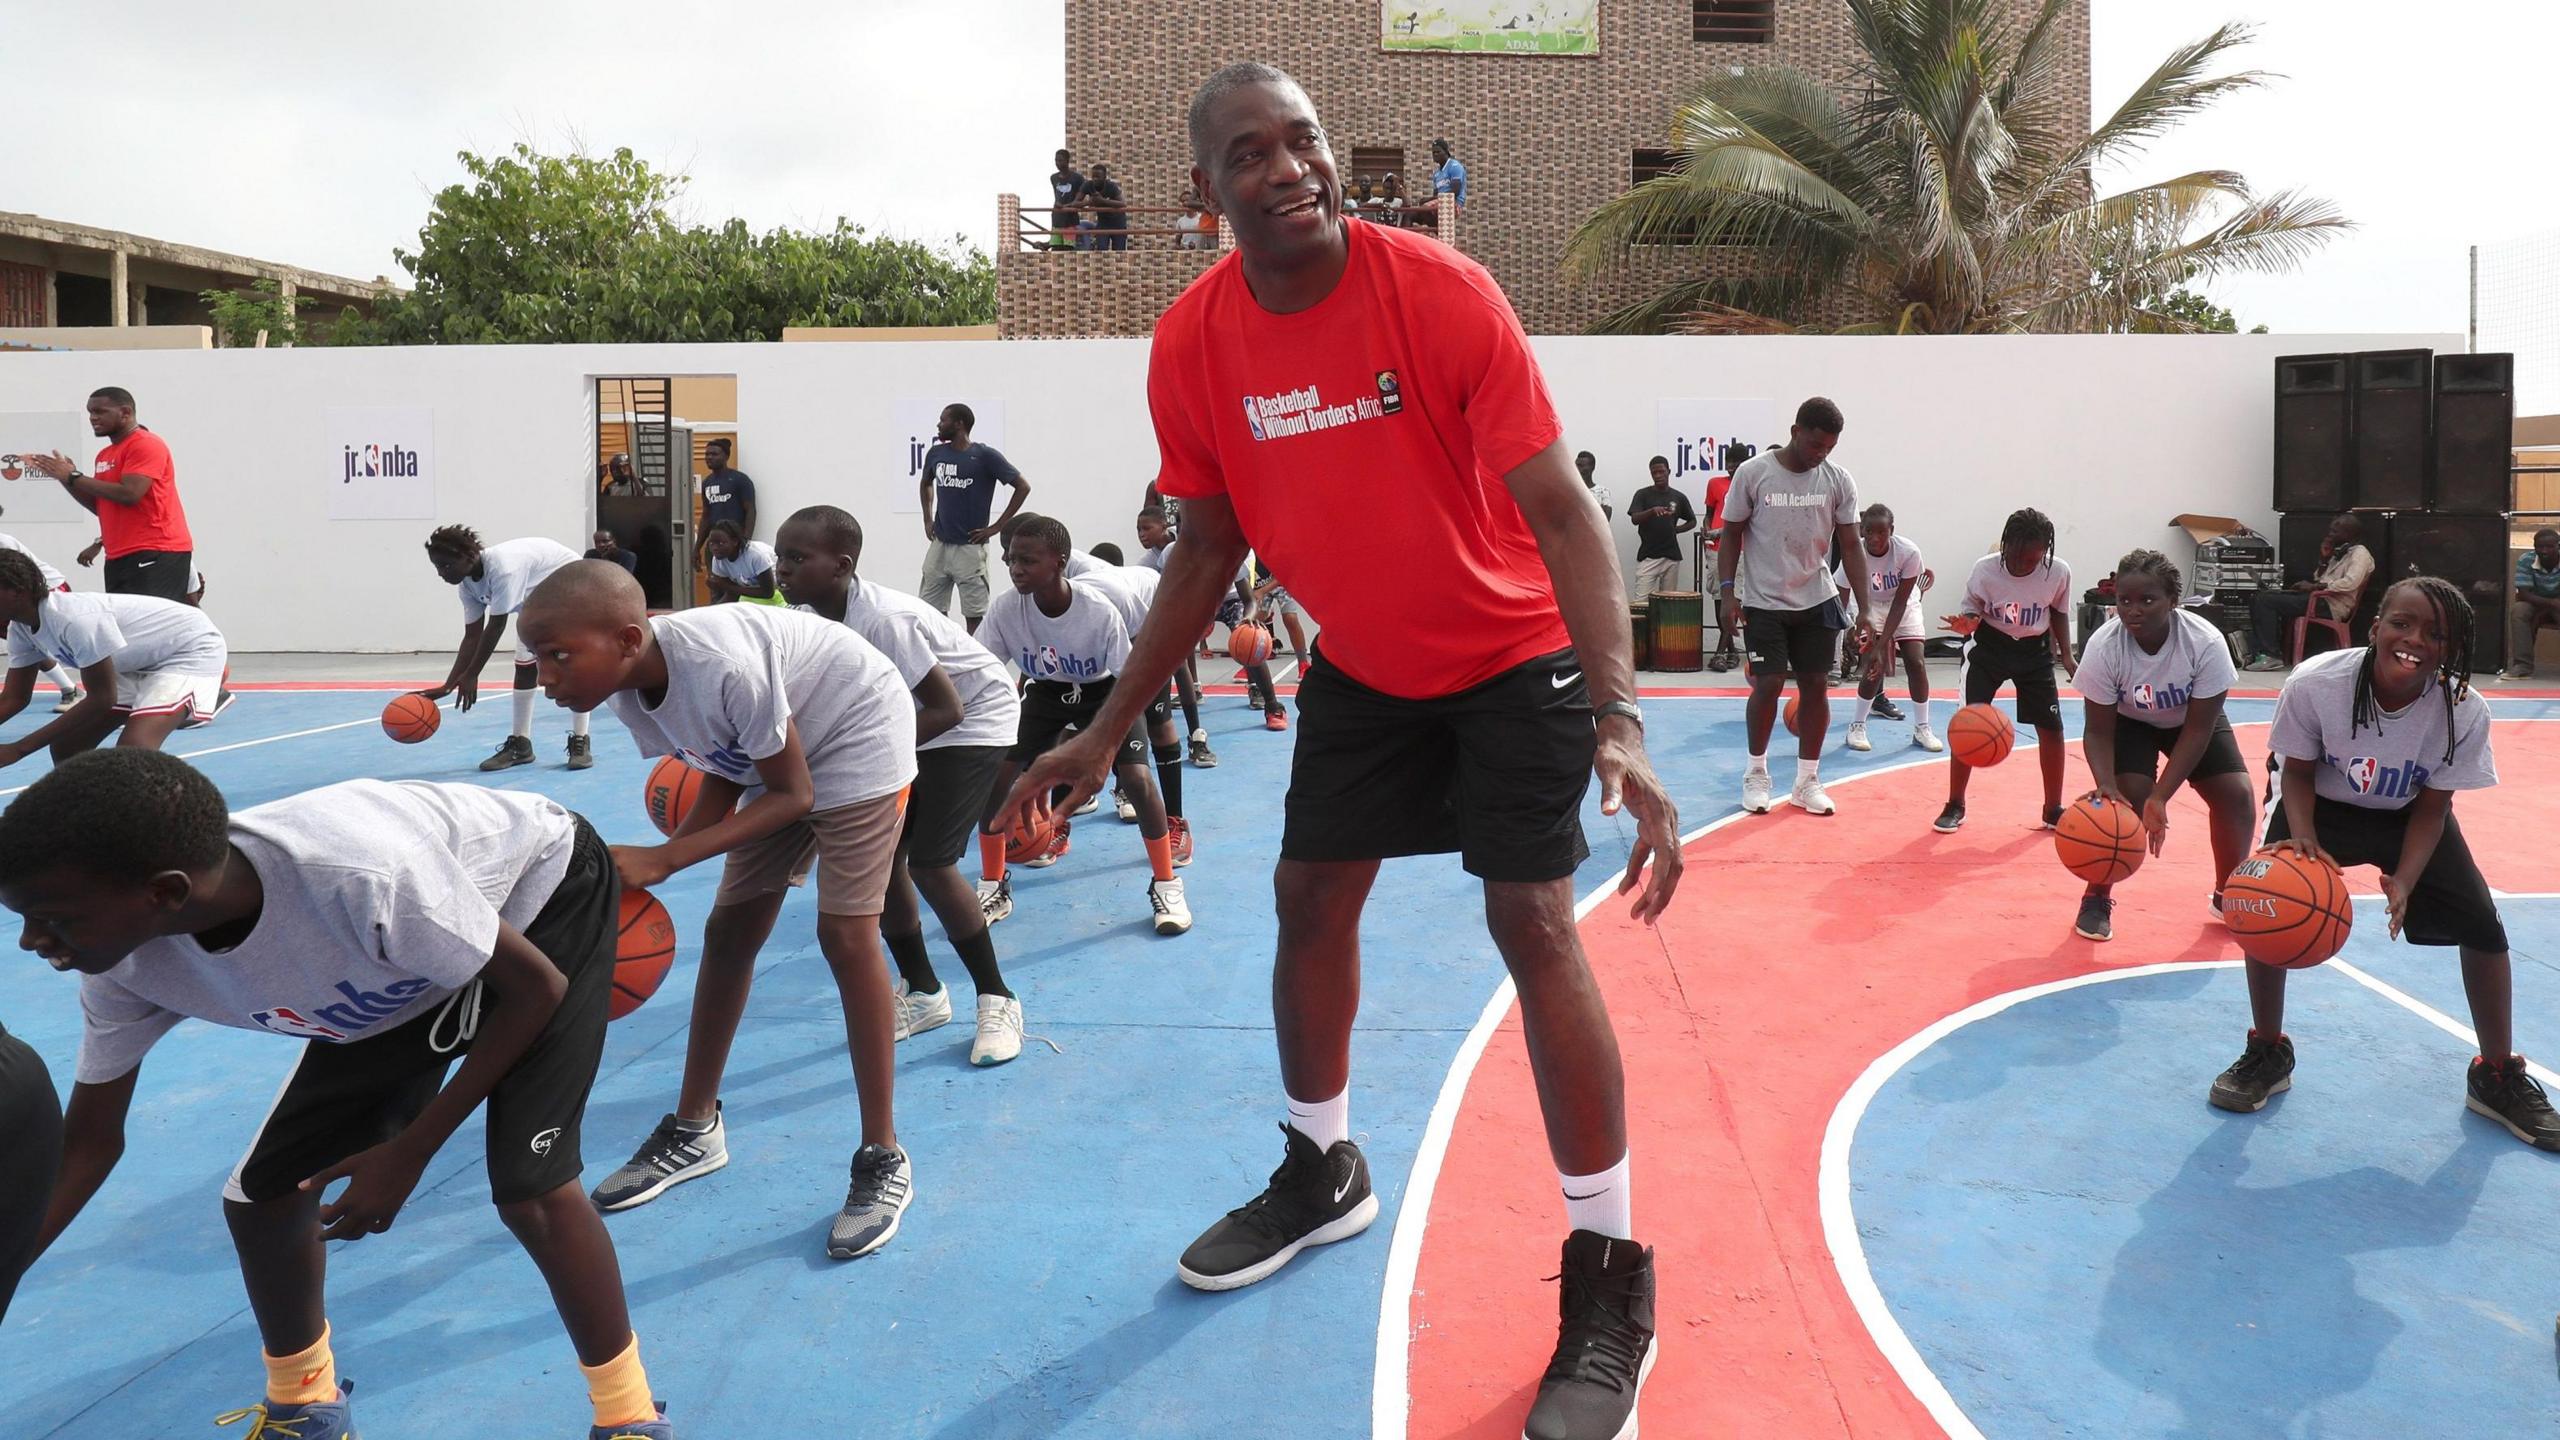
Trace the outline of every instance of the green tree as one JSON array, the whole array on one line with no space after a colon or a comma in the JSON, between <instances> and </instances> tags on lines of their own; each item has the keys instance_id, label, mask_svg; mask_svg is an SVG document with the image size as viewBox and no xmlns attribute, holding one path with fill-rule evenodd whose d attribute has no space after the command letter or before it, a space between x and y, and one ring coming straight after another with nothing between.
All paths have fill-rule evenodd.
<instances>
[{"instance_id":1,"label":"green tree","mask_svg":"<svg viewBox=\"0 0 2560 1440\"><path fill-rule=\"evenodd\" d=\"M218 345L226 347L254 347L263 332L269 345L283 346L304 338L300 311L315 302L312 297L300 295L287 298L276 280L262 278L247 289L216 289L199 292L208 309Z\"/></svg>"},{"instance_id":2,"label":"green tree","mask_svg":"<svg viewBox=\"0 0 2560 1440\"><path fill-rule=\"evenodd\" d=\"M341 320L339 343L516 343L776 340L785 326L975 325L994 318L994 270L983 255L954 241L952 253L911 241L877 237L841 220L827 232L751 232L740 220L713 227L681 225L671 212L685 185L622 149L608 156L542 154L520 144L501 157L460 156L470 180L437 194L415 250L394 251L415 286L378 304L375 315Z\"/></svg>"},{"instance_id":3,"label":"green tree","mask_svg":"<svg viewBox=\"0 0 2560 1440\"><path fill-rule=\"evenodd\" d=\"M1777 332L1821 322L1844 333L2191 330L2212 316L2163 302L2191 279L2290 270L2348 224L2330 203L2290 191L2261 196L2236 172L2206 169L2100 196L2093 175L2221 98L2265 83L2263 72L2211 73L2249 31L2230 25L2173 52L2094 130L2075 108L2059 24L2067 0L2044 0L2021 22L1993 0L1847 0L1859 49L1857 98L1843 98L1801 71L1776 65L1708 78L1674 116L1678 168L1605 202L1580 224L1567 250L1567 273L1585 279L1621 265L1636 246L1677 248L1698 259L1697 272L1597 321L1601 332Z\"/></svg>"}]
</instances>

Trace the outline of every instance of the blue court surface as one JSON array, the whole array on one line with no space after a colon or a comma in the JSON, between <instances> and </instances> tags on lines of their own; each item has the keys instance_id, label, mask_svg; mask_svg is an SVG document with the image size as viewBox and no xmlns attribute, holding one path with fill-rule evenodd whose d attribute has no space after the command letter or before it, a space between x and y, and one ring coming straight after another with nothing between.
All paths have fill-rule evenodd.
<instances>
[{"instance_id":1,"label":"blue court surface","mask_svg":"<svg viewBox=\"0 0 2560 1440\"><path fill-rule=\"evenodd\" d=\"M897 1240L871 1259L832 1263L822 1249L858 1132L840 1015L804 893L793 896L764 958L725 1087L732 1165L611 1221L652 1382L688 1437L834 1433L933 1440L1017 1437L1367 1436L1388 1235L1435 1095L1502 970L1480 923L1480 891L1449 856L1388 865L1368 911L1352 1124L1370 1154L1386 1222L1253 1288L1217 1297L1183 1288L1172 1264L1198 1230L1257 1191L1280 1153L1269 1012L1270 884L1290 742L1232 695L1204 705L1221 766L1184 776L1200 854L1184 873L1198 927L1177 940L1149 932L1141 844L1105 810L1076 824L1072 854L1051 870L1015 872L1016 910L995 937L1036 1039L1011 1066L970 1068L967 976L927 923L960 1019L900 1047L898 1109L918 1193ZM1856 1133L1856 1202L1877 1281L1921 1352L1989 1435L2373 1435L2439 1410L2476 1434L2547 1433L2555 1417L2550 1332L2560 1261L2539 1239L2560 1164L2460 1116L2460 1043L2334 970L2296 984L2301 1084L2255 1120L2209 1112L2201 1096L2236 1032L2237 972L2209 970L2109 981L2027 1002L1950 1035L1888 1082ZM211 1415L257 1398L257 1346L219 1210L219 1189L293 1057L278 1039L187 1023L145 1061L126 1159L85 1214L30 1274L0 1336L0 1412L29 1437L211 1434ZM330 1252L335 1347L367 1435L583 1435L588 1413L576 1367L538 1277L487 1205L476 1124L447 1147L391 1233ZM503 694L416 748L392 745L376 727L383 691L249 692L215 727L177 737L240 807L349 777L469 780L506 727ZM613 1029L584 1129L588 1182L617 1165L675 1099L699 928L718 869L706 864L659 887L685 940L664 993ZM1652 751L1692 830L1733 811L1744 740L1739 699L1648 700ZM619 843L653 840L639 800L645 766L608 714L597 716L597 768L560 769L564 716L544 706L534 724L541 764L489 778L559 797ZM79 1026L74 982L25 955L0 970L0 1017L68 1081ZM2560 910L2516 906L2521 1044L2530 1052L2560 1008ZM2464 1014L2452 969L2363 928L2348 957L2428 1005ZM1603 886L1623 862L1633 823L1596 813L1579 890ZM1924 759L1883 723L1876 755L1826 757L1827 776ZM1538 1172L1487 1206L1553 1207L1552 1175ZM1521 1253L1520 1272L1553 1273L1553 1249ZM0 774L0 786L34 780L40 759Z\"/></svg>"}]
</instances>

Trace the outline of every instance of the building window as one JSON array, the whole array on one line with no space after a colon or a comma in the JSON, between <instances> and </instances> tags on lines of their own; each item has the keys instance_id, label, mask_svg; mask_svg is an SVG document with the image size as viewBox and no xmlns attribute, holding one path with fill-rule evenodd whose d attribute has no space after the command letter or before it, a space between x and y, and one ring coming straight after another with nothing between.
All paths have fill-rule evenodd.
<instances>
[{"instance_id":1,"label":"building window","mask_svg":"<svg viewBox=\"0 0 2560 1440\"><path fill-rule=\"evenodd\" d=\"M1633 150L1631 162L1631 188L1660 177L1680 173L1686 166L1686 156L1673 149L1646 147ZM1695 226L1678 223L1644 234L1636 242L1642 244L1695 244L1699 238Z\"/></svg>"},{"instance_id":2,"label":"building window","mask_svg":"<svg viewBox=\"0 0 2560 1440\"><path fill-rule=\"evenodd\" d=\"M1776 0L1693 0L1693 40L1700 43L1768 44L1774 40Z\"/></svg>"},{"instance_id":3,"label":"building window","mask_svg":"<svg viewBox=\"0 0 2560 1440\"><path fill-rule=\"evenodd\" d=\"M1373 195L1378 192L1385 177L1393 173L1406 183L1407 193L1411 193L1410 177L1404 176L1405 152L1401 147L1375 147L1355 146L1350 149L1350 164L1347 182L1354 190L1361 181L1368 181Z\"/></svg>"}]
</instances>

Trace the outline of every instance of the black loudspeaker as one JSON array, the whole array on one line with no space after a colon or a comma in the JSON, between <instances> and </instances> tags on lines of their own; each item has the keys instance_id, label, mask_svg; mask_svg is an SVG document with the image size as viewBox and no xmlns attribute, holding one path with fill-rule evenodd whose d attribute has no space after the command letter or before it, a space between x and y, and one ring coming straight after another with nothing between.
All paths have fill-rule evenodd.
<instances>
[{"instance_id":1,"label":"black loudspeaker","mask_svg":"<svg viewBox=\"0 0 2560 1440\"><path fill-rule=\"evenodd\" d=\"M2275 363L2274 508L2279 511L2342 511L2351 501L2350 439L2351 435L2351 355L2330 354L2279 357Z\"/></svg>"},{"instance_id":2,"label":"black loudspeaker","mask_svg":"<svg viewBox=\"0 0 2560 1440\"><path fill-rule=\"evenodd\" d=\"M2514 411L2512 354L2439 355L2434 364L2433 449L2433 509L2442 513L2477 515L2504 514L2511 506Z\"/></svg>"},{"instance_id":3,"label":"black loudspeaker","mask_svg":"<svg viewBox=\"0 0 2560 1440\"><path fill-rule=\"evenodd\" d=\"M2475 614L2473 674L2490 676L2503 666L2508 626L2508 590L2512 572L2507 518L2497 515L2401 514L2393 518L2389 546L2390 578L2432 574L2453 582L2470 601Z\"/></svg>"},{"instance_id":4,"label":"black loudspeaker","mask_svg":"<svg viewBox=\"0 0 2560 1440\"><path fill-rule=\"evenodd\" d=\"M2350 448L2354 487L2351 509L2413 511L2428 506L2428 488L2431 352L2424 350L2360 352L2353 357L2353 438Z\"/></svg>"}]
</instances>

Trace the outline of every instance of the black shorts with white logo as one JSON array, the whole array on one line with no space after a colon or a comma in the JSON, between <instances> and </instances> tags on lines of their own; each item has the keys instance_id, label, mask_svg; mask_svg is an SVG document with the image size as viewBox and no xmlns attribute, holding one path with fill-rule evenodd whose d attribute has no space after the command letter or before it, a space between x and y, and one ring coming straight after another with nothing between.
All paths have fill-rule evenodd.
<instances>
[{"instance_id":1,"label":"black shorts with white logo","mask_svg":"<svg viewBox=\"0 0 2560 1440\"><path fill-rule=\"evenodd\" d=\"M2047 632L2020 640L1985 622L1967 639L1960 664L1962 699L1967 705L1992 703L2003 683L2015 686L2017 723L2043 729L2059 729L2062 725L2058 686L2054 674L2055 660Z\"/></svg>"},{"instance_id":2,"label":"black shorts with white logo","mask_svg":"<svg viewBox=\"0 0 2560 1440\"><path fill-rule=\"evenodd\" d=\"M578 817L570 862L556 890L523 934L568 978L566 995L524 1054L499 1081L486 1102L486 1154L492 1200L500 1205L529 1200L581 1179L581 1122L603 1049L618 936L619 880L606 846L584 819ZM228 1199L261 1203L288 1195L304 1180L347 1157L395 1137L426 1108L499 1002L476 980L442 1004L379 1035L343 1044L310 1040L224 1191Z\"/></svg>"},{"instance_id":3,"label":"black shorts with white logo","mask_svg":"<svg viewBox=\"0 0 2560 1440\"><path fill-rule=\"evenodd\" d=\"M1096 719L1114 689L1116 677L1106 676L1080 685L1042 680L1031 681L1023 694L1016 741L1009 752L1011 760L1025 765L1053 746L1067 731L1087 728ZM1171 711L1168 698L1160 696L1152 701L1121 743L1114 765L1149 763L1148 724Z\"/></svg>"},{"instance_id":4,"label":"black shorts with white logo","mask_svg":"<svg viewBox=\"0 0 2560 1440\"><path fill-rule=\"evenodd\" d=\"M1836 644L1845 625L1840 607L1832 600L1801 611L1748 607L1744 611L1743 641L1749 656L1748 674L1755 677L1782 675L1827 675L1833 663Z\"/></svg>"},{"instance_id":5,"label":"black shorts with white logo","mask_svg":"<svg viewBox=\"0 0 2560 1440\"><path fill-rule=\"evenodd\" d=\"M956 863L970 850L990 800L994 783L1010 750L1003 745L961 746L956 745L917 751L917 774L910 791L899 844L910 870L942 868Z\"/></svg>"},{"instance_id":6,"label":"black shorts with white logo","mask_svg":"<svg viewBox=\"0 0 2560 1440\"><path fill-rule=\"evenodd\" d=\"M2114 721L2115 771L2120 775L2137 775L2156 780L2167 757L2171 754L2184 728L2163 728L2130 719L2118 713ZM2217 715L2212 734L2189 779L2198 780L2228 774L2248 774L2248 767L2238 747L2227 716Z\"/></svg>"},{"instance_id":7,"label":"black shorts with white logo","mask_svg":"<svg viewBox=\"0 0 2560 1440\"><path fill-rule=\"evenodd\" d=\"M1326 661L1319 640L1296 695L1300 718L1286 803L1282 857L1307 862L1339 862L1458 852L1467 871L1486 880L1536 882L1568 877L1589 853L1579 818L1596 747L1591 706L1579 661L1570 648L1537 657L1462 692L1418 701L1390 696L1355 681Z\"/></svg>"},{"instance_id":8,"label":"black shorts with white logo","mask_svg":"<svg viewBox=\"0 0 2560 1440\"><path fill-rule=\"evenodd\" d=\"M2403 918L2402 937L2416 945L2469 947L2492 952L2506 952L2509 941L2489 888L2471 854L2455 816L2448 812L2440 839L2411 894ZM2410 816L2410 809L2374 809L2323 798L2315 799L2313 817L2316 841L2343 869L2368 864L2388 873L2398 868ZM2263 843L2293 838L2280 797L2271 806Z\"/></svg>"}]
</instances>

